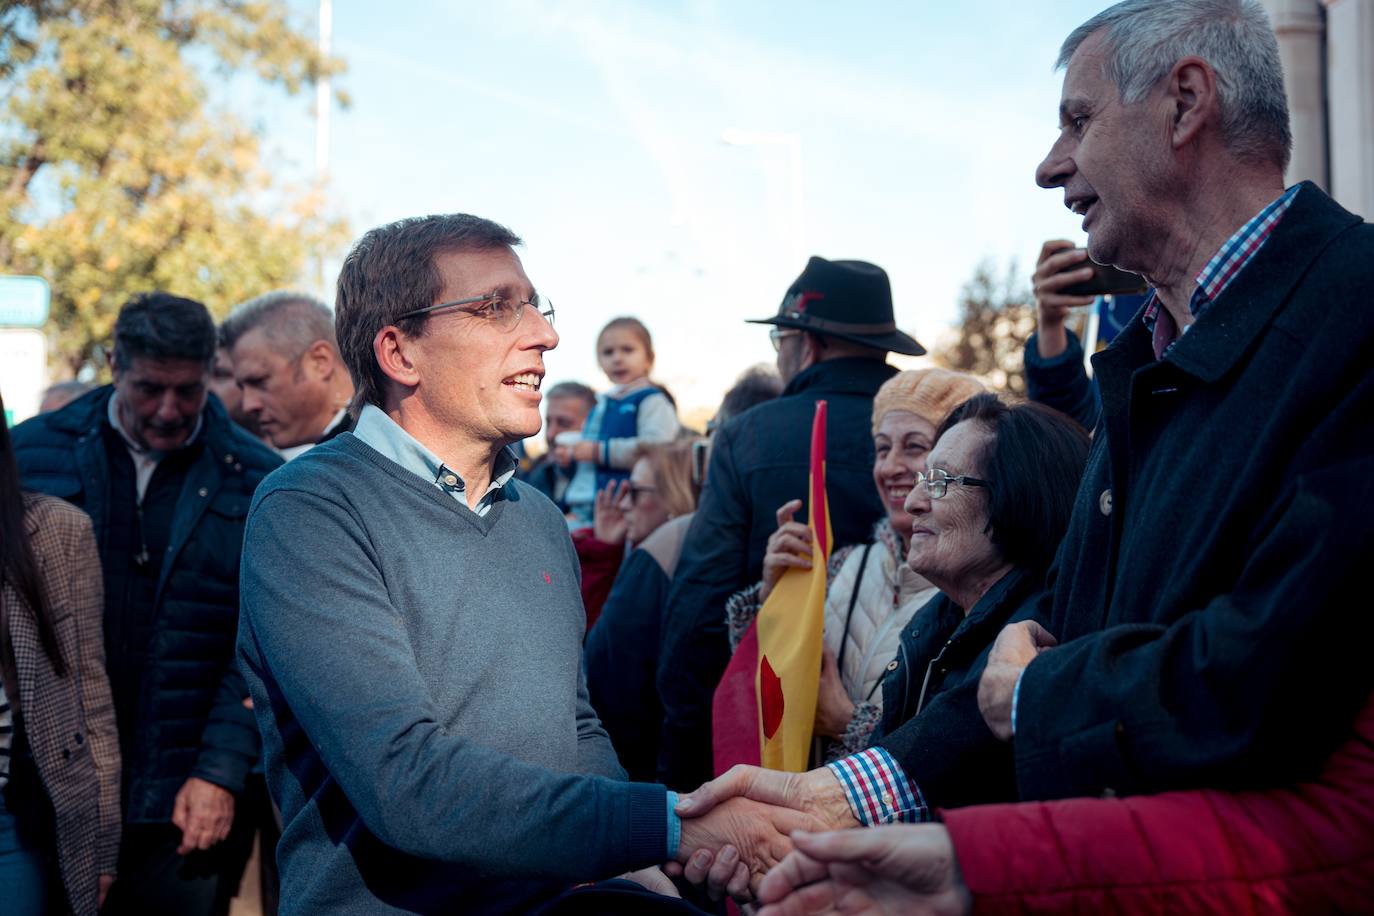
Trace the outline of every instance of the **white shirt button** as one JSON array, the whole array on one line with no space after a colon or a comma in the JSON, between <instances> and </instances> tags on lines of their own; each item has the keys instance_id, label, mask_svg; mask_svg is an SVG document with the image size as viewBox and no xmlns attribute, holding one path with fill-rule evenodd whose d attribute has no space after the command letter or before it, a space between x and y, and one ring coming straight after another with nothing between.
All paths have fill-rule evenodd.
<instances>
[{"instance_id":1,"label":"white shirt button","mask_svg":"<svg viewBox=\"0 0 1374 916\"><path fill-rule=\"evenodd\" d=\"M1107 488L1101 493L1099 499L1099 506L1101 513L1105 516L1110 516L1113 508L1113 498L1111 489Z\"/></svg>"}]
</instances>

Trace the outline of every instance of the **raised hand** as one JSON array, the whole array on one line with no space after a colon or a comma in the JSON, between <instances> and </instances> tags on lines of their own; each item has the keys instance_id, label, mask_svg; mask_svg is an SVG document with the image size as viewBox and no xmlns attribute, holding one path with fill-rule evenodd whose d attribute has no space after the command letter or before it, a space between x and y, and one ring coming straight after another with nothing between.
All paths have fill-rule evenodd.
<instances>
[{"instance_id":1,"label":"raised hand","mask_svg":"<svg viewBox=\"0 0 1374 916\"><path fill-rule=\"evenodd\" d=\"M623 479L619 481L608 481L606 486L597 492L594 505L593 526L593 537L606 544L619 544L625 541L627 529L627 523L620 507L621 501L629 490L629 481Z\"/></svg>"},{"instance_id":2,"label":"raised hand","mask_svg":"<svg viewBox=\"0 0 1374 916\"><path fill-rule=\"evenodd\" d=\"M737 797L719 801L708 813L682 820L682 831L678 857L679 862L700 864L703 860L699 853L706 851L725 860L721 865L721 873L727 871L736 876L742 867L748 872L747 887L755 894L764 875L792 851L791 832L801 830L824 829L824 824L812 816L794 810ZM738 856L739 863L732 870L728 866L730 850ZM735 891L744 882L736 881L730 888Z\"/></svg>"},{"instance_id":3,"label":"raised hand","mask_svg":"<svg viewBox=\"0 0 1374 916\"><path fill-rule=\"evenodd\" d=\"M1068 347L1064 324L1070 308L1091 305L1096 297L1064 295L1061 291L1065 287L1091 279L1094 272L1085 250L1074 248L1073 242L1061 239L1046 241L1043 245L1032 280L1037 307L1037 351L1042 358L1049 359L1060 354Z\"/></svg>"},{"instance_id":4,"label":"raised hand","mask_svg":"<svg viewBox=\"0 0 1374 916\"><path fill-rule=\"evenodd\" d=\"M769 538L763 562L762 585L759 598L760 603L765 602L787 568L810 569L812 552L811 535L810 529L802 523L793 521L794 514L802 508L801 499L793 499L782 505L776 512L778 528Z\"/></svg>"},{"instance_id":5,"label":"raised hand","mask_svg":"<svg viewBox=\"0 0 1374 916\"><path fill-rule=\"evenodd\" d=\"M949 834L942 825L893 825L863 830L811 834L800 832L793 835L796 848L760 885L759 897L766 905L758 916L800 916L804 914L928 914L932 916L961 916L971 910L973 900L962 880Z\"/></svg>"}]
</instances>

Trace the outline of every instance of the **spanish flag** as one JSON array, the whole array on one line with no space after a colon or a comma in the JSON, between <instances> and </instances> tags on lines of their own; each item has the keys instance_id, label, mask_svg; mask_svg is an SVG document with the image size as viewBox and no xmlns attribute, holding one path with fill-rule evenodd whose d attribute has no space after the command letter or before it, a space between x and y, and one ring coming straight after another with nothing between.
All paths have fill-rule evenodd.
<instances>
[{"instance_id":1,"label":"spanish flag","mask_svg":"<svg viewBox=\"0 0 1374 916\"><path fill-rule=\"evenodd\" d=\"M822 642L828 559L833 538L830 523L825 484L826 421L827 403L817 401L811 440L809 498L813 562L810 570L788 568L772 591L756 619L758 664L755 683L759 717L761 763L767 768L800 773L808 768L822 659Z\"/></svg>"}]
</instances>

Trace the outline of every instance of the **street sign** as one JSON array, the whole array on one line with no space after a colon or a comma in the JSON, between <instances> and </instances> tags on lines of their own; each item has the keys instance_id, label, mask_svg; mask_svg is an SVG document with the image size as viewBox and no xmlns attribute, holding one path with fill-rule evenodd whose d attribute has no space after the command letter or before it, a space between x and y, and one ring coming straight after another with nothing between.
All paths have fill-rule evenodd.
<instances>
[{"instance_id":1,"label":"street sign","mask_svg":"<svg viewBox=\"0 0 1374 916\"><path fill-rule=\"evenodd\" d=\"M31 276L0 276L0 326L36 328L43 326L49 314L50 290L47 281L41 277Z\"/></svg>"},{"instance_id":2,"label":"street sign","mask_svg":"<svg viewBox=\"0 0 1374 916\"><path fill-rule=\"evenodd\" d=\"M0 395L4 399L6 425L21 422L37 413L47 384L47 363L46 338L40 330L25 328L2 328L0 332Z\"/></svg>"}]
</instances>

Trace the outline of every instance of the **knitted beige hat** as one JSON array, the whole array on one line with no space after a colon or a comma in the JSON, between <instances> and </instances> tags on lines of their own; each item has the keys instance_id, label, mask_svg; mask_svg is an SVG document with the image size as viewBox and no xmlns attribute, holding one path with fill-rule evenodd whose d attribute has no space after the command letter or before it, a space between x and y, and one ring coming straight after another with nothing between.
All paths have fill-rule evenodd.
<instances>
[{"instance_id":1,"label":"knitted beige hat","mask_svg":"<svg viewBox=\"0 0 1374 916\"><path fill-rule=\"evenodd\" d=\"M882 385L874 398L872 416L873 430L875 434L884 415L893 410L904 410L923 418L937 428L952 410L973 396L986 390L978 380L967 374L938 368L902 371Z\"/></svg>"}]
</instances>

